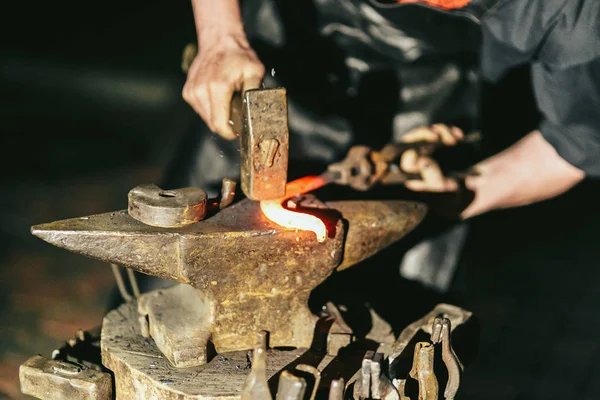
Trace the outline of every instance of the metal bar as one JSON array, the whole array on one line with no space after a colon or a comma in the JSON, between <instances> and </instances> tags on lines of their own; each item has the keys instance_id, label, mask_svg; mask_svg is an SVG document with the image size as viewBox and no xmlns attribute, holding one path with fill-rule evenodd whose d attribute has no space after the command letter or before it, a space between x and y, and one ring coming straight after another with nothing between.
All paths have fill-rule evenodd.
<instances>
[{"instance_id":1,"label":"metal bar","mask_svg":"<svg viewBox=\"0 0 600 400\"><path fill-rule=\"evenodd\" d=\"M136 299L140 297L140 292L136 277L134 271L128 268L126 268L126 270L131 288L132 288L133 294Z\"/></svg>"},{"instance_id":2,"label":"metal bar","mask_svg":"<svg viewBox=\"0 0 600 400\"><path fill-rule=\"evenodd\" d=\"M127 302L131 301L132 297L127 291L126 287L125 286L124 281L119 268L120 267L113 263L111 263L111 268L117 284L118 289L124 301Z\"/></svg>"}]
</instances>

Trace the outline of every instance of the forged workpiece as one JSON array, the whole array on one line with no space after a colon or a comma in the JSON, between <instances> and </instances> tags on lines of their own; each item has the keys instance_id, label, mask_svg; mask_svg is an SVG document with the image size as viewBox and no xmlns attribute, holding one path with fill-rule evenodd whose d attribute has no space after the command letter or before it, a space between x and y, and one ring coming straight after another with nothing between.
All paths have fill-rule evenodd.
<instances>
[{"instance_id":1,"label":"forged workpiece","mask_svg":"<svg viewBox=\"0 0 600 400\"><path fill-rule=\"evenodd\" d=\"M178 323L178 329L196 329L205 333L196 337L210 337L218 353L253 348L256 331L269 330L271 346L310 347L316 319L307 307L309 293L334 271L347 268L367 258L403 237L419 223L425 215L426 206L416 203L399 201L331 202L326 205L338 212L347 223L347 232L338 216L327 222L331 232L325 243L317 243L313 232L288 230L269 222L260 212L258 203L244 200L220 211L216 215L186 227L170 229L145 225L122 211L60 221L33 227L32 234L59 247L107 262L131 268L143 273L188 284L200 291L196 310L202 323L185 328ZM177 297L176 289L163 290L164 295ZM162 323L160 318L150 318L150 323ZM164 348L166 354L172 353L172 349ZM171 299L171 304L177 304L177 299Z\"/></svg>"}]
</instances>

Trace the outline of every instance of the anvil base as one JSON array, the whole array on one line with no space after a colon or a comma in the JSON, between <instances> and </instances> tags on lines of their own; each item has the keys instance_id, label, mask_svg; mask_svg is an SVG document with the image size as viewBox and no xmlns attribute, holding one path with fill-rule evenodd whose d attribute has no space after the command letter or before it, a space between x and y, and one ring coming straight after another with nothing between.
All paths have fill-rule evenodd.
<instances>
[{"instance_id":1,"label":"anvil base","mask_svg":"<svg viewBox=\"0 0 600 400\"><path fill-rule=\"evenodd\" d=\"M143 337L138 320L139 316L136 303L127 303L109 313L103 321L102 336L102 364L114 373L116 395L120 400L157 398L162 400L175 399L231 400L240 398L243 385L251 369L252 351L236 351L217 355L205 365L188 368L175 368L157 346L153 339ZM303 348L291 349L269 349L267 355L267 378L274 391L277 386L279 374L282 370L303 363L315 366L321 371L328 370L333 376L346 375L349 379L359 368L364 351L355 353L356 357L351 355L340 361L339 356L333 356Z\"/></svg>"}]
</instances>

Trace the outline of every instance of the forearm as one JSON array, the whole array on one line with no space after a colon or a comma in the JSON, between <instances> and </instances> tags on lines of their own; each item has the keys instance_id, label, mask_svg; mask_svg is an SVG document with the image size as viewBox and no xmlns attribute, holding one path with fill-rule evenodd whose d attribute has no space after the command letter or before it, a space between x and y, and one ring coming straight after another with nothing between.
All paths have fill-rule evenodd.
<instances>
[{"instance_id":1,"label":"forearm","mask_svg":"<svg viewBox=\"0 0 600 400\"><path fill-rule=\"evenodd\" d=\"M245 34L240 11L239 0L192 0L196 28L197 32L198 42L201 46L204 41L210 41L223 36L234 36L245 39Z\"/></svg>"},{"instance_id":2,"label":"forearm","mask_svg":"<svg viewBox=\"0 0 600 400\"><path fill-rule=\"evenodd\" d=\"M475 197L473 201L462 213L463 218L467 218L493 210L498 209L522 206L554 197L568 190L584 179L584 172L569 164L558 155L552 146L545 141L540 132L534 131L520 141L506 150L482 162L475 167L480 176L474 177L469 177L466 182L466 187L475 192Z\"/></svg>"}]
</instances>

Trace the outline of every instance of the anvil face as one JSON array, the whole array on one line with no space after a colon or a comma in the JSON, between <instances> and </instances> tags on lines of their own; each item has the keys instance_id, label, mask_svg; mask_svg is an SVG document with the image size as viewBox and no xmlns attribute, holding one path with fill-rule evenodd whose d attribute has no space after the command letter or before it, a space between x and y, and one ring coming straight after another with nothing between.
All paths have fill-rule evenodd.
<instances>
[{"instance_id":1,"label":"anvil face","mask_svg":"<svg viewBox=\"0 0 600 400\"><path fill-rule=\"evenodd\" d=\"M311 291L328 277L337 267L346 268L367 258L401 238L419 223L425 215L426 207L417 203L397 201L336 202L326 204L341 214L348 227L339 219L326 222L330 228L329 237L322 243L318 243L313 232L289 230L269 222L260 211L258 203L245 200L221 211L213 217L182 228L161 228L145 225L122 211L60 221L33 227L31 233L59 247L108 262L128 267L147 274L188 284L200 290L212 309L205 314L210 317L203 326L218 352L241 350L252 347L256 331L269 330L272 346L308 347L312 339L314 319L306 304Z\"/></svg>"}]
</instances>

